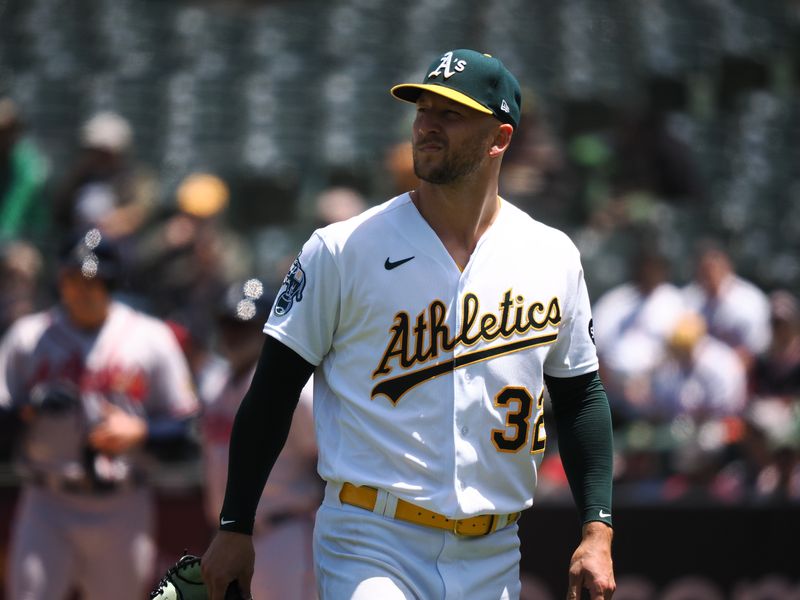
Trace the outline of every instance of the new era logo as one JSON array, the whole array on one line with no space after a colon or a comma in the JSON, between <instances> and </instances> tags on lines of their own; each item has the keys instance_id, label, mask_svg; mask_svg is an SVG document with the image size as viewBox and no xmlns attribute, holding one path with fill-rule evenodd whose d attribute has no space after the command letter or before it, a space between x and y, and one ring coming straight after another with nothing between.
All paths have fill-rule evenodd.
<instances>
[{"instance_id":1,"label":"new era logo","mask_svg":"<svg viewBox=\"0 0 800 600\"><path fill-rule=\"evenodd\" d=\"M510 113L510 108L505 99L503 99L501 103L501 107L500 107L503 112Z\"/></svg>"}]
</instances>

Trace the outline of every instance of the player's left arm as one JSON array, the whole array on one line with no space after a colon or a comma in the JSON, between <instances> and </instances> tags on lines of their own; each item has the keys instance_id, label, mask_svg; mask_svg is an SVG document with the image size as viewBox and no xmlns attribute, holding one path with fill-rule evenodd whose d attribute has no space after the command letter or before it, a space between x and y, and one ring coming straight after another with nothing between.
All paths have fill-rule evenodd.
<instances>
[{"instance_id":1,"label":"player's left arm","mask_svg":"<svg viewBox=\"0 0 800 600\"><path fill-rule=\"evenodd\" d=\"M191 442L192 424L199 411L199 404L193 388L191 375L188 363L172 332L163 323L146 320L149 357L148 380L149 396L145 403L145 414L137 415L109 402L103 408L103 419L90 431L89 442L98 451L110 454L120 454L142 445L161 459L179 456Z\"/></svg>"},{"instance_id":2,"label":"player's left arm","mask_svg":"<svg viewBox=\"0 0 800 600\"><path fill-rule=\"evenodd\" d=\"M561 458L583 525L582 540L572 557L569 570L568 600L577 600L583 588L589 589L591 600L610 599L615 589L611 549L611 541L613 536L611 510L613 449L611 417L607 396L597 371L567 379L544 375L551 399Z\"/></svg>"}]
</instances>

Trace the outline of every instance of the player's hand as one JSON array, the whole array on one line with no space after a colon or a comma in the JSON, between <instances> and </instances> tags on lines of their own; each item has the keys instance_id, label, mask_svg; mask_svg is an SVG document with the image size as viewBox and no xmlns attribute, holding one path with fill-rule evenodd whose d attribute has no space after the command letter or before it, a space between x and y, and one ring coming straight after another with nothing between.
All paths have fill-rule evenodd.
<instances>
[{"instance_id":1,"label":"player's hand","mask_svg":"<svg viewBox=\"0 0 800 600\"><path fill-rule=\"evenodd\" d=\"M611 598L616 588L611 555L611 542L613 535L613 529L600 522L590 522L583 527L583 540L574 553L570 562L567 600L580 600L582 589L588 589L590 600L607 600Z\"/></svg>"},{"instance_id":2,"label":"player's hand","mask_svg":"<svg viewBox=\"0 0 800 600\"><path fill-rule=\"evenodd\" d=\"M250 585L254 570L255 553L252 540L252 536L240 533L224 531L218 531L201 560L201 569L204 582L209 593L209 600L224 600L226 591L230 583L235 580L238 582L241 593L244 598L251 598Z\"/></svg>"},{"instance_id":3,"label":"player's hand","mask_svg":"<svg viewBox=\"0 0 800 600\"><path fill-rule=\"evenodd\" d=\"M104 454L113 455L123 453L144 442L147 435L147 425L144 419L126 412L118 406L108 403L104 406L104 419L92 429L88 437L89 444L96 450Z\"/></svg>"}]
</instances>

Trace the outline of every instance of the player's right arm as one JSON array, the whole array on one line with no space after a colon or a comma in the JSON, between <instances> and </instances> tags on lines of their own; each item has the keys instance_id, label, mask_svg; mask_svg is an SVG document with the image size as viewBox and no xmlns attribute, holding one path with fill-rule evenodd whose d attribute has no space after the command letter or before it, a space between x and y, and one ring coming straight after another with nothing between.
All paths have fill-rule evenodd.
<instances>
[{"instance_id":1,"label":"player's right arm","mask_svg":"<svg viewBox=\"0 0 800 600\"><path fill-rule=\"evenodd\" d=\"M226 492L220 517L220 529L202 558L202 572L211 600L222 600L230 581L237 580L245 597L249 596L254 560L252 534L257 506L269 474L286 441L301 390L313 371L314 366L284 344L267 335L252 382L240 405L235 419L231 437Z\"/></svg>"}]
</instances>

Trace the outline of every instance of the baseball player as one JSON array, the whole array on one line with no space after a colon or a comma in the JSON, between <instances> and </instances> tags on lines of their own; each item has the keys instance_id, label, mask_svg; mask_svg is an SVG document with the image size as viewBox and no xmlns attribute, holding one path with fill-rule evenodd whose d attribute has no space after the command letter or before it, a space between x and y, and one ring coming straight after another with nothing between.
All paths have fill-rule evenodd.
<instances>
[{"instance_id":1,"label":"baseball player","mask_svg":"<svg viewBox=\"0 0 800 600\"><path fill-rule=\"evenodd\" d=\"M417 104L411 139L418 187L356 217L315 231L293 263L265 326L267 336L254 378L236 416L230 448L229 474L219 530L203 558L203 572L212 600L221 600L228 582L236 579L247 593L253 570L252 527L261 488L282 445L301 388L314 370L314 404L320 473L326 482L325 496L315 522L314 553L319 593L323 599L516 599L520 593L518 518L533 503L538 469L547 441L543 418L545 385L552 400L561 454L583 522L582 539L569 565L569 598L578 598L585 587L593 599L610 598L615 586L611 558L611 430L609 404L598 376L588 296L577 250L565 235L540 223L498 196L498 172L520 116L520 89L516 79L497 58L461 48L436 57L421 82L392 87L394 97Z\"/></svg>"},{"instance_id":2,"label":"baseball player","mask_svg":"<svg viewBox=\"0 0 800 600\"><path fill-rule=\"evenodd\" d=\"M150 585L155 554L153 506L146 482L147 444L172 441L186 433L188 420L198 409L185 359L168 326L113 300L110 293L120 267L114 249L95 228L67 246L61 257L58 276L59 304L49 310L18 319L0 344L0 408L17 413L22 428L18 454L23 484L13 527L7 575L7 598L31 600L64 600L75 586L87 600L110 598L140 600Z\"/></svg>"},{"instance_id":3,"label":"baseball player","mask_svg":"<svg viewBox=\"0 0 800 600\"><path fill-rule=\"evenodd\" d=\"M285 446L272 471L259 503L254 525L253 537L256 554L256 568L251 588L253 595L260 600L312 600L316 598L311 545L314 513L320 504L322 493L321 482L316 472L317 450L313 421L311 381L302 390ZM262 320L272 303L258 278L232 284L225 297L217 319L220 350L229 362L230 372L223 390L204 407L202 421L206 512L211 523L216 525L223 501L227 476L229 441L236 411L252 379L263 339Z\"/></svg>"}]
</instances>

